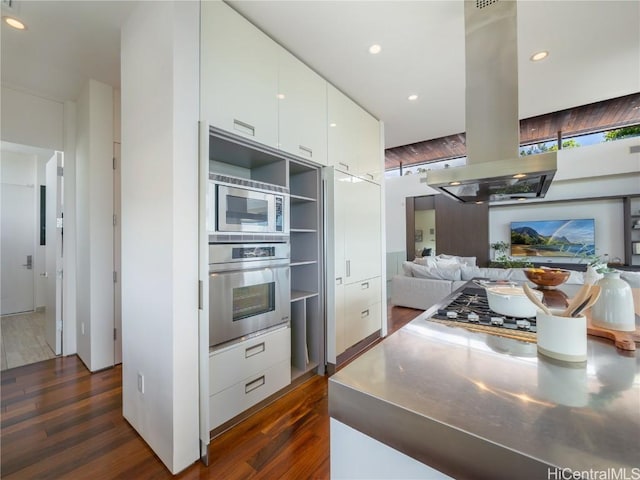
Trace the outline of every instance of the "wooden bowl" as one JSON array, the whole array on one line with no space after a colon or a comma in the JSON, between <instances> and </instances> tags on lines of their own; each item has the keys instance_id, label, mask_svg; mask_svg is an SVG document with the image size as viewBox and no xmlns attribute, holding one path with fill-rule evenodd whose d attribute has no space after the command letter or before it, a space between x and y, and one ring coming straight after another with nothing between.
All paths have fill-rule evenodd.
<instances>
[{"instance_id":1,"label":"wooden bowl","mask_svg":"<svg viewBox=\"0 0 640 480\"><path fill-rule=\"evenodd\" d=\"M553 288L566 282L570 275L570 271L568 270L553 268L525 268L524 272L529 281L541 288Z\"/></svg>"}]
</instances>

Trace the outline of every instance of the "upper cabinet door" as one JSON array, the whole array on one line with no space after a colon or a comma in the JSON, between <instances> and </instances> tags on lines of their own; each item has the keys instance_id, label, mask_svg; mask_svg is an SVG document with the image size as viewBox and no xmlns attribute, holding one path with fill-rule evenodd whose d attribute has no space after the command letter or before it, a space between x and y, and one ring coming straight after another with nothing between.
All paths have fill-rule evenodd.
<instances>
[{"instance_id":1,"label":"upper cabinet door","mask_svg":"<svg viewBox=\"0 0 640 480\"><path fill-rule=\"evenodd\" d=\"M201 2L201 115L203 120L222 129L251 139L263 144L277 148L278 126L278 62L279 46L225 3L216 1Z\"/></svg>"},{"instance_id":2,"label":"upper cabinet door","mask_svg":"<svg viewBox=\"0 0 640 480\"><path fill-rule=\"evenodd\" d=\"M382 260L381 249L381 189L379 185L353 177L350 182L341 182L348 186L349 190L345 197L345 204L340 206L348 211L344 229L345 251L344 255L348 263L347 279L346 283L358 282L365 279L381 276L381 264Z\"/></svg>"},{"instance_id":3,"label":"upper cabinet door","mask_svg":"<svg viewBox=\"0 0 640 480\"><path fill-rule=\"evenodd\" d=\"M382 166L379 122L354 102L331 85L328 85L328 121L329 125L328 136L328 163L338 170L365 178L378 184L381 179Z\"/></svg>"},{"instance_id":4,"label":"upper cabinet door","mask_svg":"<svg viewBox=\"0 0 640 480\"><path fill-rule=\"evenodd\" d=\"M361 154L358 164L358 174L371 181L376 183L380 183L382 179L384 170L382 154L383 148L380 141L380 122L363 110L361 110L361 120L359 123L359 137L361 140L360 150Z\"/></svg>"},{"instance_id":5,"label":"upper cabinet door","mask_svg":"<svg viewBox=\"0 0 640 480\"><path fill-rule=\"evenodd\" d=\"M291 54L284 49L280 47L279 62L279 87L278 91L279 119L279 148L294 155L311 160L322 165L327 165L327 82Z\"/></svg>"},{"instance_id":6,"label":"upper cabinet door","mask_svg":"<svg viewBox=\"0 0 640 480\"><path fill-rule=\"evenodd\" d=\"M327 88L328 104L328 164L334 166L337 170L348 173L353 174L357 169L356 165L358 156L356 139L357 133L357 128L358 106L338 90L332 85L328 84Z\"/></svg>"}]
</instances>

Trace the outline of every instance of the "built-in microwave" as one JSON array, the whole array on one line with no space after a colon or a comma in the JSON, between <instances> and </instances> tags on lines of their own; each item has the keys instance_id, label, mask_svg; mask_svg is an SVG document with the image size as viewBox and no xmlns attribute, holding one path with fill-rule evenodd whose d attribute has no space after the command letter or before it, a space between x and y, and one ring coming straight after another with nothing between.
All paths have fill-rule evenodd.
<instances>
[{"instance_id":1,"label":"built-in microwave","mask_svg":"<svg viewBox=\"0 0 640 480\"><path fill-rule=\"evenodd\" d=\"M252 180L210 173L207 193L207 228L211 242L283 241L288 241L289 233L289 199L288 188Z\"/></svg>"}]
</instances>

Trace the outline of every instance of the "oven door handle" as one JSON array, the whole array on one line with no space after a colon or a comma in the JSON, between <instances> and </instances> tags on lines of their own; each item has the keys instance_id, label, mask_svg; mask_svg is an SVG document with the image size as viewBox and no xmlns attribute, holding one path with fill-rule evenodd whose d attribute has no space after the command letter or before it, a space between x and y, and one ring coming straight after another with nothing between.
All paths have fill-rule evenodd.
<instances>
[{"instance_id":1,"label":"oven door handle","mask_svg":"<svg viewBox=\"0 0 640 480\"><path fill-rule=\"evenodd\" d=\"M271 260L268 260L264 262L254 261L256 262L238 262L230 264L210 265L209 271L209 275L218 274L222 274L258 271L271 270L271 271L285 268L289 268L290 264L289 259L285 259L277 263Z\"/></svg>"}]
</instances>

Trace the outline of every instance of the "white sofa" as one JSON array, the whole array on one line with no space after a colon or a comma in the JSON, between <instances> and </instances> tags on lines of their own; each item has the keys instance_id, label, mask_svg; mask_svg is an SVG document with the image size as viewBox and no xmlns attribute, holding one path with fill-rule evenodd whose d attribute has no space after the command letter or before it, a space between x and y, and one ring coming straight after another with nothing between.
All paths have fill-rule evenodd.
<instances>
[{"instance_id":1,"label":"white sofa","mask_svg":"<svg viewBox=\"0 0 640 480\"><path fill-rule=\"evenodd\" d=\"M417 258L412 262L407 261L403 263L403 274L392 277L391 282L391 296L390 303L395 306L403 306L417 309L426 310L447 296L468 281L478 277L494 281L501 280L510 280L518 282L523 282L527 280L523 270L519 268L508 269L494 268L480 268L475 266L475 257L456 257L444 255L444 262L437 257L427 257ZM572 271L570 276L566 283L571 284L584 284L584 272Z\"/></svg>"}]
</instances>

